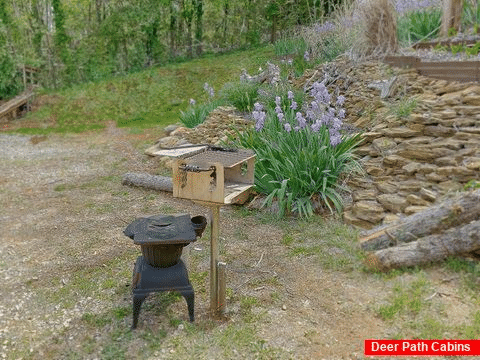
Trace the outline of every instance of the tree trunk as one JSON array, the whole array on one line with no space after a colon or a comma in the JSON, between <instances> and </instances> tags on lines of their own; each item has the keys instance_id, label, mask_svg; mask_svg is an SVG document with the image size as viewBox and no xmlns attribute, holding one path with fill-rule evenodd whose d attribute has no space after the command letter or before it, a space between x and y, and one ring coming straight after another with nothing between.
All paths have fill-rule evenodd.
<instances>
[{"instance_id":1,"label":"tree trunk","mask_svg":"<svg viewBox=\"0 0 480 360\"><path fill-rule=\"evenodd\" d=\"M427 236L415 241L386 249L380 250L368 255L366 261L367 266L373 269L383 271L395 268L406 267L426 264L437 261L443 260L450 256L469 253L480 249L480 219L458 228L453 228L441 234Z\"/></svg>"},{"instance_id":2,"label":"tree trunk","mask_svg":"<svg viewBox=\"0 0 480 360\"><path fill-rule=\"evenodd\" d=\"M460 28L462 11L463 9L463 0L443 0L443 12L441 30L441 36L448 36L449 29L454 28L458 32Z\"/></svg>"},{"instance_id":3,"label":"tree trunk","mask_svg":"<svg viewBox=\"0 0 480 360\"><path fill-rule=\"evenodd\" d=\"M394 223L375 228L365 233L364 237L360 239L360 244L363 250L378 250L406 242L410 242L427 235L439 233L447 229L476 220L480 217L480 189L463 193L459 198L449 199L424 211L409 216Z\"/></svg>"},{"instance_id":4,"label":"tree trunk","mask_svg":"<svg viewBox=\"0 0 480 360\"><path fill-rule=\"evenodd\" d=\"M203 39L203 12L204 14L203 7L203 0L196 0L195 4L196 14L196 29L195 33L196 47L196 52L197 56L201 56L203 49L202 43Z\"/></svg>"},{"instance_id":5,"label":"tree trunk","mask_svg":"<svg viewBox=\"0 0 480 360\"><path fill-rule=\"evenodd\" d=\"M170 177L156 176L145 173L126 173L123 178L122 183L124 185L143 187L149 189L160 191L173 192L173 186L172 181Z\"/></svg>"}]
</instances>

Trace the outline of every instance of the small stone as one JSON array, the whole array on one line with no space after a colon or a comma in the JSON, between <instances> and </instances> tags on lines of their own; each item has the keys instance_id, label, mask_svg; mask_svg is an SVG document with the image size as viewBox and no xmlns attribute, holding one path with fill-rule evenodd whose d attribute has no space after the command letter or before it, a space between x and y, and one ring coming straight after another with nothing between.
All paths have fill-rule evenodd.
<instances>
[{"instance_id":1,"label":"small stone","mask_svg":"<svg viewBox=\"0 0 480 360\"><path fill-rule=\"evenodd\" d=\"M405 192L412 193L417 192L421 189L422 185L423 184L419 181L415 180L406 180L408 181L404 181L399 184L399 190Z\"/></svg>"},{"instance_id":2,"label":"small stone","mask_svg":"<svg viewBox=\"0 0 480 360\"><path fill-rule=\"evenodd\" d=\"M387 213L382 222L383 224L387 224L395 222L401 218L398 215L390 213Z\"/></svg>"},{"instance_id":3,"label":"small stone","mask_svg":"<svg viewBox=\"0 0 480 360\"><path fill-rule=\"evenodd\" d=\"M398 195L392 194L383 194L377 197L377 201L386 209L394 213L399 213L403 211L408 205L406 198L403 197Z\"/></svg>"},{"instance_id":4,"label":"small stone","mask_svg":"<svg viewBox=\"0 0 480 360\"><path fill-rule=\"evenodd\" d=\"M450 127L445 127L441 125L437 125L435 126L426 126L424 129L424 135L428 136L441 137L448 137L454 134L456 130Z\"/></svg>"},{"instance_id":5,"label":"small stone","mask_svg":"<svg viewBox=\"0 0 480 360\"><path fill-rule=\"evenodd\" d=\"M166 136L168 137L161 138L158 142L159 147L164 148L170 148L176 146L176 145L180 139L178 137L172 136Z\"/></svg>"},{"instance_id":6,"label":"small stone","mask_svg":"<svg viewBox=\"0 0 480 360\"><path fill-rule=\"evenodd\" d=\"M364 229L370 229L374 227L374 224L364 220L362 220L358 218L353 215L352 211L345 211L343 214L343 219L346 224L347 224L353 225Z\"/></svg>"},{"instance_id":7,"label":"small stone","mask_svg":"<svg viewBox=\"0 0 480 360\"><path fill-rule=\"evenodd\" d=\"M469 105L476 106L480 106L480 96L476 95L477 96L465 96L463 100L464 104Z\"/></svg>"},{"instance_id":8,"label":"small stone","mask_svg":"<svg viewBox=\"0 0 480 360\"><path fill-rule=\"evenodd\" d=\"M409 138L421 135L421 131L414 130L408 127L397 127L395 128L389 128L382 130L382 133L386 136L396 138Z\"/></svg>"},{"instance_id":9,"label":"small stone","mask_svg":"<svg viewBox=\"0 0 480 360\"><path fill-rule=\"evenodd\" d=\"M395 149L397 147L397 143L390 138L388 137L382 137L376 139L372 141L372 144L373 148L382 153L386 151Z\"/></svg>"},{"instance_id":10,"label":"small stone","mask_svg":"<svg viewBox=\"0 0 480 360\"><path fill-rule=\"evenodd\" d=\"M168 135L172 132L178 128L178 125L177 125L171 124L173 125L168 125L168 126L164 128L164 132Z\"/></svg>"},{"instance_id":11,"label":"small stone","mask_svg":"<svg viewBox=\"0 0 480 360\"><path fill-rule=\"evenodd\" d=\"M406 198L407 202L411 205L426 206L430 205L430 203L419 196L414 194L408 194Z\"/></svg>"},{"instance_id":12,"label":"small stone","mask_svg":"<svg viewBox=\"0 0 480 360\"><path fill-rule=\"evenodd\" d=\"M434 192L425 188L421 188L419 192L420 196L424 199L431 202L435 202L437 198L437 194Z\"/></svg>"},{"instance_id":13,"label":"small stone","mask_svg":"<svg viewBox=\"0 0 480 360\"><path fill-rule=\"evenodd\" d=\"M358 218L375 224L382 220L385 216L384 209L380 204L375 201L359 201L353 205L352 210L354 216Z\"/></svg>"},{"instance_id":14,"label":"small stone","mask_svg":"<svg viewBox=\"0 0 480 360\"><path fill-rule=\"evenodd\" d=\"M366 170L367 174L374 176L379 176L383 174L385 170L383 168L376 166L370 166L372 167L367 167Z\"/></svg>"},{"instance_id":15,"label":"small stone","mask_svg":"<svg viewBox=\"0 0 480 360\"><path fill-rule=\"evenodd\" d=\"M396 192L398 187L397 186L394 182L388 181L377 182L376 186L379 192L383 193L387 193L389 194L394 193Z\"/></svg>"},{"instance_id":16,"label":"small stone","mask_svg":"<svg viewBox=\"0 0 480 360\"><path fill-rule=\"evenodd\" d=\"M402 170L407 173L407 174L412 175L417 172L421 165L421 164L413 161L402 167Z\"/></svg>"},{"instance_id":17,"label":"small stone","mask_svg":"<svg viewBox=\"0 0 480 360\"><path fill-rule=\"evenodd\" d=\"M404 210L405 214L410 215L414 214L415 213L423 211L429 208L428 206L421 206L411 205L413 206L409 206Z\"/></svg>"},{"instance_id":18,"label":"small stone","mask_svg":"<svg viewBox=\"0 0 480 360\"><path fill-rule=\"evenodd\" d=\"M446 179L446 177L442 176L435 172L431 172L433 173L426 174L426 176L425 176L428 181L434 182L438 182L445 181Z\"/></svg>"},{"instance_id":19,"label":"small stone","mask_svg":"<svg viewBox=\"0 0 480 360\"><path fill-rule=\"evenodd\" d=\"M472 160L467 162L466 164L466 168L470 170L480 170L480 159L476 160Z\"/></svg>"},{"instance_id":20,"label":"small stone","mask_svg":"<svg viewBox=\"0 0 480 360\"><path fill-rule=\"evenodd\" d=\"M442 157L435 160L434 163L439 166L457 166L458 164L458 162L454 159L456 158L448 157Z\"/></svg>"},{"instance_id":21,"label":"small stone","mask_svg":"<svg viewBox=\"0 0 480 360\"><path fill-rule=\"evenodd\" d=\"M389 155L383 158L383 165L389 167L400 167L405 165L410 161L398 155Z\"/></svg>"},{"instance_id":22,"label":"small stone","mask_svg":"<svg viewBox=\"0 0 480 360\"><path fill-rule=\"evenodd\" d=\"M375 200L377 193L378 192L374 189L369 189L367 190L362 190L354 191L352 196L353 200L353 201L370 200Z\"/></svg>"},{"instance_id":23,"label":"small stone","mask_svg":"<svg viewBox=\"0 0 480 360\"><path fill-rule=\"evenodd\" d=\"M287 306L285 305L286 304L282 305L282 310L285 311L287 310Z\"/></svg>"}]
</instances>

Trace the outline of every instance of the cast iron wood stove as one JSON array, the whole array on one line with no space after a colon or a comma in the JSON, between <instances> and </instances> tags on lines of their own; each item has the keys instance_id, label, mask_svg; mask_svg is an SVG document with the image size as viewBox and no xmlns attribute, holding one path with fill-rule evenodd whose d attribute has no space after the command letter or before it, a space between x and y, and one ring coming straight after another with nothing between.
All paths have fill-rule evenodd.
<instances>
[{"instance_id":1,"label":"cast iron wood stove","mask_svg":"<svg viewBox=\"0 0 480 360\"><path fill-rule=\"evenodd\" d=\"M189 281L187 268L181 258L183 247L196 240L197 236L201 237L207 223L206 218L202 216L196 216L192 218L187 214L178 214L176 215L158 215L136 219L124 230L124 234L134 240L134 244L140 244L143 256L139 256L134 267L132 284L133 300L133 330L137 327L138 319L143 301L151 292L177 291L184 297L187 303L190 321L194 322L194 291Z\"/></svg>"}]
</instances>

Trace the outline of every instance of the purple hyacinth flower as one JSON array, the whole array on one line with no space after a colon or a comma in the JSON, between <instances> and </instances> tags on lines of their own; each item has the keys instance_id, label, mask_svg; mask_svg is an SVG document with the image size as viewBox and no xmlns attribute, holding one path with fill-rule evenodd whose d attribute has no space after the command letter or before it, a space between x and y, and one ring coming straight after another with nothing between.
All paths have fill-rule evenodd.
<instances>
[{"instance_id":1,"label":"purple hyacinth flower","mask_svg":"<svg viewBox=\"0 0 480 360\"><path fill-rule=\"evenodd\" d=\"M292 91L288 91L287 93L287 97L290 101L291 100L294 98L294 93Z\"/></svg>"},{"instance_id":2,"label":"purple hyacinth flower","mask_svg":"<svg viewBox=\"0 0 480 360\"><path fill-rule=\"evenodd\" d=\"M345 101L345 97L341 95L337 97L337 99L336 104L342 106Z\"/></svg>"},{"instance_id":3,"label":"purple hyacinth flower","mask_svg":"<svg viewBox=\"0 0 480 360\"><path fill-rule=\"evenodd\" d=\"M296 110L298 105L295 101L292 100L291 106L289 107L293 110Z\"/></svg>"},{"instance_id":4,"label":"purple hyacinth flower","mask_svg":"<svg viewBox=\"0 0 480 360\"><path fill-rule=\"evenodd\" d=\"M190 105L193 106L197 103L196 102L192 97L189 101Z\"/></svg>"},{"instance_id":5,"label":"purple hyacinth flower","mask_svg":"<svg viewBox=\"0 0 480 360\"><path fill-rule=\"evenodd\" d=\"M285 123L287 124L284 124L284 127L285 131L290 132L291 132L292 129L290 124L289 123Z\"/></svg>"},{"instance_id":6,"label":"purple hyacinth flower","mask_svg":"<svg viewBox=\"0 0 480 360\"><path fill-rule=\"evenodd\" d=\"M263 109L263 105L261 103L257 102L254 105L254 110L257 111L262 111Z\"/></svg>"},{"instance_id":7,"label":"purple hyacinth flower","mask_svg":"<svg viewBox=\"0 0 480 360\"><path fill-rule=\"evenodd\" d=\"M302 129L306 127L307 123L301 112L297 112L296 115L296 119L298 123L298 126Z\"/></svg>"}]
</instances>

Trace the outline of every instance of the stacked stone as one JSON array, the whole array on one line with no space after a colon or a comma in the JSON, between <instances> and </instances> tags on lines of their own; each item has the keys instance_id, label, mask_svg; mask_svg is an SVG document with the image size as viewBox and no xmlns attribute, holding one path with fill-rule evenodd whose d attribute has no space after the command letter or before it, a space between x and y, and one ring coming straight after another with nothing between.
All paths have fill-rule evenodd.
<instances>
[{"instance_id":1,"label":"stacked stone","mask_svg":"<svg viewBox=\"0 0 480 360\"><path fill-rule=\"evenodd\" d=\"M236 131L242 131L253 125L252 121L246 119L238 114L237 110L233 107L219 107L213 111L209 115L205 121L194 128L190 129L179 125L169 125L164 130L166 136L157 141L155 148L170 148L180 146L186 146L194 144L202 144L221 145L228 142L228 136L236 136ZM166 168L171 168L173 160L169 157L163 157L159 160Z\"/></svg>"},{"instance_id":2,"label":"stacked stone","mask_svg":"<svg viewBox=\"0 0 480 360\"><path fill-rule=\"evenodd\" d=\"M236 134L234 128L240 131L245 130L247 127L252 126L252 122L239 115L234 107L219 107L213 111L209 115L205 121L194 128L190 129L179 125L172 125L168 126L164 129L166 136L158 140L157 144L161 147L165 148L193 144L206 144L219 145L228 141L228 136Z\"/></svg>"},{"instance_id":3,"label":"stacked stone","mask_svg":"<svg viewBox=\"0 0 480 360\"><path fill-rule=\"evenodd\" d=\"M441 196L460 189L471 180L480 180L480 86L476 84L449 83L443 80L434 80L418 76L416 87L425 85L423 94L418 97L418 104L414 113L404 119L398 119L394 116L388 116L364 135L366 143L356 152L361 157L367 176L351 180L350 185L354 190L352 195L353 201L352 205L344 214L345 222L365 228L371 228L376 225L392 221L403 215L409 215L427 208Z\"/></svg>"}]
</instances>

